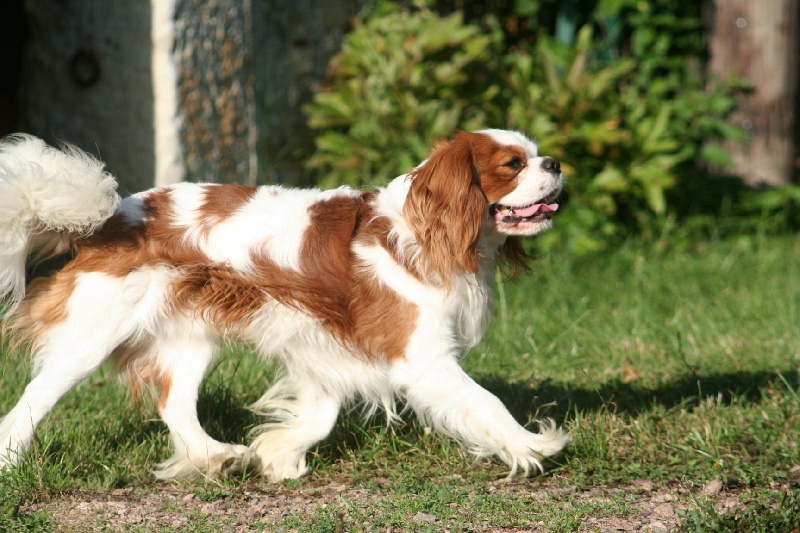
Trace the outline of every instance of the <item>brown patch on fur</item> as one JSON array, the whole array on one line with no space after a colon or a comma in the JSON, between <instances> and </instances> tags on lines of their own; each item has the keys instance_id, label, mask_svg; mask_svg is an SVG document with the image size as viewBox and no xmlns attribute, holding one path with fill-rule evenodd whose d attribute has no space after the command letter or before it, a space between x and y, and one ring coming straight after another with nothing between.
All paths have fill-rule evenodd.
<instances>
[{"instance_id":1,"label":"brown patch on fur","mask_svg":"<svg viewBox=\"0 0 800 533\"><path fill-rule=\"evenodd\" d=\"M246 323L265 305L268 299L261 280L239 273L224 265L211 265L195 264L182 269L182 275L172 283L172 296L168 300L175 310L184 310L202 317L224 331L235 330L238 325Z\"/></svg>"},{"instance_id":2,"label":"brown patch on fur","mask_svg":"<svg viewBox=\"0 0 800 533\"><path fill-rule=\"evenodd\" d=\"M207 306L203 312L217 324L228 327L246 321L262 308L268 297L312 316L345 347L356 350L370 359L386 358L395 359L403 357L406 341L413 331L418 315L416 307L389 289L376 284L372 273L361 271L351 248L354 241L370 244L382 244L388 241L388 224L376 222L373 209L368 203L372 196L366 192L358 197L337 197L316 204L309 209L311 220L300 251L300 271L280 268L266 256L257 253L253 258L256 269L252 279L232 271L213 269L195 273L195 279L182 279L176 299L190 306ZM234 298L238 306L232 307L225 302Z\"/></svg>"},{"instance_id":3,"label":"brown patch on fur","mask_svg":"<svg viewBox=\"0 0 800 533\"><path fill-rule=\"evenodd\" d=\"M334 335L355 346L369 357L384 356L391 360L403 357L406 344L416 324L418 312L415 306L390 289L375 282L372 273L358 268L351 246L353 241L388 246L388 224L376 223L374 210L368 202L373 196L365 194L355 199L342 197L316 204L310 209L311 223L305 234L301 254L301 267L305 275L318 281L321 286L316 290L324 296L320 299L312 298L304 304Z\"/></svg>"},{"instance_id":4,"label":"brown patch on fur","mask_svg":"<svg viewBox=\"0 0 800 533\"><path fill-rule=\"evenodd\" d=\"M224 331L235 332L248 323L271 301L294 308L313 317L344 346L358 351L370 359L385 358L392 359L401 358L417 319L416 307L391 290L376 283L371 272L361 272L351 247L354 240L367 244L388 245L388 223L374 218L374 210L368 203L372 196L366 192L358 197L337 197L313 205L309 210L311 222L306 232L300 253L300 271L281 268L265 255L255 254L253 260L256 267L253 276L238 272L224 265L192 265L182 268L182 274L173 284L171 301L175 309L199 315Z\"/></svg>"},{"instance_id":5,"label":"brown patch on fur","mask_svg":"<svg viewBox=\"0 0 800 533\"><path fill-rule=\"evenodd\" d=\"M495 202L513 191L518 183L518 176L527 164L527 156L524 150L518 146L499 145L489 137L479 134L472 134L470 144L472 151L473 161L480 177L480 185L490 204ZM519 160L523 166L515 169L505 165L515 159Z\"/></svg>"},{"instance_id":6,"label":"brown patch on fur","mask_svg":"<svg viewBox=\"0 0 800 533\"><path fill-rule=\"evenodd\" d=\"M55 276L35 278L26 290L26 296L19 308L9 317L4 320L4 337L15 340L9 346L18 349L23 345L33 347L46 330L54 325L64 321L67 317L66 303L75 287L75 273L63 273L59 272Z\"/></svg>"},{"instance_id":7,"label":"brown patch on fur","mask_svg":"<svg viewBox=\"0 0 800 533\"><path fill-rule=\"evenodd\" d=\"M213 227L223 222L253 198L258 190L256 187L240 185L206 185L204 191L204 201L198 211L199 223L201 227L200 232L206 237Z\"/></svg>"},{"instance_id":8,"label":"brown patch on fur","mask_svg":"<svg viewBox=\"0 0 800 533\"><path fill-rule=\"evenodd\" d=\"M77 243L78 252L75 259L65 269L73 269L79 272L101 272L117 277L124 277L136 269L146 265L163 264L173 266L196 263L208 263L209 259L201 252L184 241L185 230L173 226L173 203L169 196L170 188L154 190L143 199L143 207L145 218L143 223L131 223L124 215L116 214L107 220L95 234Z\"/></svg>"},{"instance_id":9,"label":"brown patch on fur","mask_svg":"<svg viewBox=\"0 0 800 533\"><path fill-rule=\"evenodd\" d=\"M135 403L141 400L144 396L145 391L150 391L153 397L157 397L156 388L161 390L158 403L159 409L163 408L164 403L168 397L172 382L172 376L157 364L157 358L150 353L151 345L149 340L134 343L130 342L120 345L112 352L111 356L121 377L126 383L132 399Z\"/></svg>"},{"instance_id":10,"label":"brown patch on fur","mask_svg":"<svg viewBox=\"0 0 800 533\"><path fill-rule=\"evenodd\" d=\"M172 374L165 374L161 373L161 393L158 404L158 410L162 411L165 409L169 395L171 390L172 380Z\"/></svg>"}]
</instances>

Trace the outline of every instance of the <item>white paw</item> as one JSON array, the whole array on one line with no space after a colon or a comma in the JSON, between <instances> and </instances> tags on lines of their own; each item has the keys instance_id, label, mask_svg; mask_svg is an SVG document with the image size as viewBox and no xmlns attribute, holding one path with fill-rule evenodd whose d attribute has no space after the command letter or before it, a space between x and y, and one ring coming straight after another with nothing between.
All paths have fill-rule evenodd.
<instances>
[{"instance_id":1,"label":"white paw","mask_svg":"<svg viewBox=\"0 0 800 533\"><path fill-rule=\"evenodd\" d=\"M292 458L285 462L280 462L272 461L266 464L261 463L260 474L272 482L278 482L285 479L297 479L309 471L308 467L306 466L305 457L300 459Z\"/></svg>"},{"instance_id":2,"label":"white paw","mask_svg":"<svg viewBox=\"0 0 800 533\"><path fill-rule=\"evenodd\" d=\"M226 474L243 471L247 468L251 457L249 448L242 445L227 444L217 443L214 450L209 450L209 454L188 454L183 451L178 451L166 461L157 465L158 469L153 473L157 479L166 480L203 477L213 479Z\"/></svg>"},{"instance_id":3,"label":"white paw","mask_svg":"<svg viewBox=\"0 0 800 533\"><path fill-rule=\"evenodd\" d=\"M208 473L213 475L240 472L244 471L247 467L249 463L251 455L248 447L243 445L227 445L230 447L224 452L216 455L210 458L209 462Z\"/></svg>"},{"instance_id":4,"label":"white paw","mask_svg":"<svg viewBox=\"0 0 800 533\"><path fill-rule=\"evenodd\" d=\"M286 433L279 430L272 430L258 435L249 447L254 459L254 469L272 482L278 482L284 479L297 479L309 471L306 462L306 451L304 447L290 441Z\"/></svg>"},{"instance_id":5,"label":"white paw","mask_svg":"<svg viewBox=\"0 0 800 533\"><path fill-rule=\"evenodd\" d=\"M569 434L557 426L553 420L539 421L540 433L534 433L525 431L521 439L512 443L507 443L497 455L500 459L511 467L509 477L513 476L520 470L526 475L541 473L545 470L541 460L546 457L550 457L558 454L566 447L571 444L572 440Z\"/></svg>"}]
</instances>

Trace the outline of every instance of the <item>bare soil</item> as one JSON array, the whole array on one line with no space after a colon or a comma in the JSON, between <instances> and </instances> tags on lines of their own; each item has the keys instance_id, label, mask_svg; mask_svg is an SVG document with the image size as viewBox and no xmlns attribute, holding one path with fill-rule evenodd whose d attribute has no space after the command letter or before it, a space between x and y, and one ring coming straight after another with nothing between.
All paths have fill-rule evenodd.
<instances>
[{"instance_id":1,"label":"bare soil","mask_svg":"<svg viewBox=\"0 0 800 533\"><path fill-rule=\"evenodd\" d=\"M30 513L45 510L58 531L73 532L108 531L157 531L165 528L197 530L195 522L200 521L209 526L208 531L236 532L293 530L279 524L289 517L296 517L295 523L311 522L316 507L333 506L338 517L337 531L375 531L375 526L368 523L359 523L348 513L349 509L369 509L387 495L377 490L365 490L351 484L336 482L309 482L296 489L280 485L242 489L214 500L193 488L168 485L156 487L115 489L108 492L77 492L53 497L46 501L22 505L19 513ZM701 489L691 489L679 486L657 488L648 480L636 480L628 486L594 488L583 491L530 481L490 484L487 491L527 491L532 501L568 511L570 506L592 503L601 504L613 498L626 502L624 516L584 516L579 530L590 532L641 531L665 533L679 530L680 512L697 507L696 497L714 498L718 512L728 512L741 507L741 491L722 491L722 483L712 482ZM424 513L408 516L408 526L390 528L384 531L415 531L420 529L449 530L448 520ZM489 521L474 524L474 531L501 532L550 531L553 525L542 522L531 524L527 519L525 527L497 527Z\"/></svg>"}]
</instances>

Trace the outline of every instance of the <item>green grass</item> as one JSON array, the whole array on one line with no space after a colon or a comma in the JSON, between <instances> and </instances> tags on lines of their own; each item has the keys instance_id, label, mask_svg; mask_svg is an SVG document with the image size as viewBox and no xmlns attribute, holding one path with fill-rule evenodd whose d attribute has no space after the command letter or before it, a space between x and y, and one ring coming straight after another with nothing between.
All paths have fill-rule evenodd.
<instances>
[{"instance_id":1,"label":"green grass","mask_svg":"<svg viewBox=\"0 0 800 533\"><path fill-rule=\"evenodd\" d=\"M499 283L497 318L487 338L463 363L479 383L498 395L522 423L550 416L569 428L576 442L545 476L506 485L496 483L507 473L501 464L475 464L449 440L428 434L412 422L387 430L379 419L365 423L344 415L332 434L311 453L312 475L275 486L245 476L212 485L188 485L199 501L246 501L248 494L299 493L312 497L328 483L341 483L365 496L363 501L343 494L332 504L314 504L306 516L292 515L273 522L255 518L250 527L308 531L376 530L397 527L418 531L469 530L477 524L559 531L581 531L587 516L627 516L636 512L637 500L628 489L596 499L582 497L595 488L629 487L634 479L649 479L659 490L672 490L692 507L680 515L687 531L781 531L800 522L800 496L796 466L800 465L800 312L800 237L749 237L697 245L689 251L654 252L628 245L607 256L579 259L556 255L537 260L530 275ZM40 428L33 451L24 463L0 479L0 531L45 529L51 517L44 511L21 513L16 505L75 493L131 487L146 491L162 490L148 471L168 454L168 437L151 404L133 405L109 368L103 368L64 398ZM207 380L200 402L201 418L210 434L223 440L240 441L258 420L241 406L257 399L273 372L258 365L254 357L229 348ZM9 410L26 384L28 366L19 355L7 353L0 363L0 413ZM725 493L742 493L742 503L736 512L715 508L715 499L701 496L698 489L711 480L722 480ZM212 526L191 522L195 531L213 530ZM541 485L552 489L544 502Z\"/></svg>"}]
</instances>

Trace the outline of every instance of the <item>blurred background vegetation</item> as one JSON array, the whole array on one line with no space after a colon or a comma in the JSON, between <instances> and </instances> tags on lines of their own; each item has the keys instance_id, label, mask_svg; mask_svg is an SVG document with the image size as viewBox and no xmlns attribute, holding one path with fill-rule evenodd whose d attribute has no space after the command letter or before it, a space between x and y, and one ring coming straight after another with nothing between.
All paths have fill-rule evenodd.
<instances>
[{"instance_id":1,"label":"blurred background vegetation","mask_svg":"<svg viewBox=\"0 0 800 533\"><path fill-rule=\"evenodd\" d=\"M424 160L432 140L450 137L456 131L494 127L520 130L538 141L540 153L560 159L566 180L565 209L559 212L559 230L536 240L541 250L563 247L582 254L606 250L633 236L660 247L688 246L693 240L713 234L792 231L799 223L800 187L792 185L755 191L722 171L732 163L723 141L744 139L746 131L725 121L749 85L734 78L719 80L707 74L707 46L704 37L702 3L673 0L488 0L472 2L453 0L418 0L411 2L376 0L364 9L330 65L326 81L304 110L315 137L316 150L306 163L320 185L379 186Z\"/></svg>"},{"instance_id":2,"label":"blurred background vegetation","mask_svg":"<svg viewBox=\"0 0 800 533\"><path fill-rule=\"evenodd\" d=\"M460 131L489 127L517 129L537 140L541 153L561 159L567 183L556 230L533 241L535 246L587 254L610 249L631 238L660 247L687 247L708 235L794 231L800 224L800 128L795 124L800 108L800 4L794 0L697 0L244 0L179 0L150 3L73 0L69 2L7 1L0 10L0 135L22 130L54 142L66 140L104 159L125 194L182 180L256 184L377 186L411 169L426 157L431 143ZM174 81L159 70L174 71Z\"/></svg>"}]
</instances>

